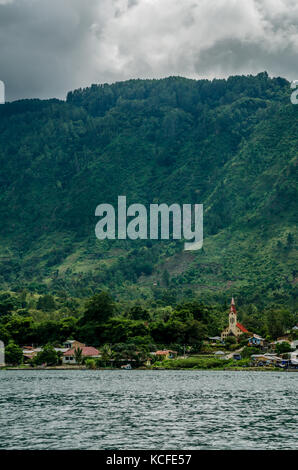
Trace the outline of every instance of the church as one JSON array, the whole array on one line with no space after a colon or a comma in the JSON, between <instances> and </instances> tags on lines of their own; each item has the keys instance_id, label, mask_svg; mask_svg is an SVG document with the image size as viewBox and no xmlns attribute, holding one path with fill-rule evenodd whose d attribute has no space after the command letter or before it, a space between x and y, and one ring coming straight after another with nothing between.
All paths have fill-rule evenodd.
<instances>
[{"instance_id":1,"label":"church","mask_svg":"<svg viewBox=\"0 0 298 470\"><path fill-rule=\"evenodd\" d=\"M246 333L248 334L249 332L242 324L237 321L237 314L235 306L234 298L232 297L230 310L229 315L229 325L222 331L221 335L221 339L224 341L227 337L232 336L236 337L238 339L241 335Z\"/></svg>"}]
</instances>

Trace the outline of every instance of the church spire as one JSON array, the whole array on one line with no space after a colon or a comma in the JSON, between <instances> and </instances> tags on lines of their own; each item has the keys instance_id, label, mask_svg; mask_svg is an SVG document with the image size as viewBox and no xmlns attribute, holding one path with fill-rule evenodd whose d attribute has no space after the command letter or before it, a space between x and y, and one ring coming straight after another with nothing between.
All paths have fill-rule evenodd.
<instances>
[{"instance_id":1,"label":"church spire","mask_svg":"<svg viewBox=\"0 0 298 470\"><path fill-rule=\"evenodd\" d=\"M235 302L233 296L231 300L231 305L230 312L234 312L232 313L236 314Z\"/></svg>"}]
</instances>

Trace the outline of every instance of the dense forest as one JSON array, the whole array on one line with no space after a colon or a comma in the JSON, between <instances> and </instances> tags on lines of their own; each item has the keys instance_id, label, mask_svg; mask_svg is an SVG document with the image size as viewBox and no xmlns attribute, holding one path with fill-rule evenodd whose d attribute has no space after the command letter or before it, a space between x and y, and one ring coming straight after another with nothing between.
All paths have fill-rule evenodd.
<instances>
[{"instance_id":1,"label":"dense forest","mask_svg":"<svg viewBox=\"0 0 298 470\"><path fill-rule=\"evenodd\" d=\"M268 312L278 312L276 322L283 322L283 329L291 325L296 305L297 267L296 249L297 237L297 106L290 104L290 85L284 78L270 78L265 71L255 76L236 76L220 80L193 80L177 77L155 80L133 80L112 84L97 85L69 92L66 100L24 100L0 105L0 292L0 311L3 333L20 343L23 322L30 322L28 342L43 334L38 328L50 328L51 322L65 332L59 338L81 331L80 338L90 343L95 341L88 334L88 322L84 324L85 300L102 291L109 291L118 309L108 320L109 331L116 331L114 341L121 342L130 335L161 343L197 342L206 334L217 334L226 321L227 303L233 293L247 326L256 327L260 333L269 334ZM191 252L183 252L183 241L123 240L97 240L95 236L95 208L100 202L116 205L118 195L126 195L129 203L204 204L204 249ZM181 321L181 310L186 303L191 314ZM175 321L182 322L189 332L181 333ZM125 327L117 325L119 315L126 320ZM207 309L205 320L195 309ZM50 340L47 332L44 342Z\"/></svg>"}]
</instances>

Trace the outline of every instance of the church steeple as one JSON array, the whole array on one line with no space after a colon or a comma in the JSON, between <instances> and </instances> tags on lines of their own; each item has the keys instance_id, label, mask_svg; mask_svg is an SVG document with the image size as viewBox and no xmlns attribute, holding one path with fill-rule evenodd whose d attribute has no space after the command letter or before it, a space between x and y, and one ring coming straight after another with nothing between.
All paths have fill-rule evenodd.
<instances>
[{"instance_id":1,"label":"church steeple","mask_svg":"<svg viewBox=\"0 0 298 470\"><path fill-rule=\"evenodd\" d=\"M221 334L222 341L223 340L224 340L229 336L235 336L237 339L241 334L245 333L249 333L247 329L240 323L238 322L237 317L237 313L235 305L234 297L232 297L229 315L229 326L225 328Z\"/></svg>"},{"instance_id":2,"label":"church steeple","mask_svg":"<svg viewBox=\"0 0 298 470\"><path fill-rule=\"evenodd\" d=\"M231 305L230 312L236 314L237 314L235 306L235 302L233 296L231 300Z\"/></svg>"},{"instance_id":3,"label":"church steeple","mask_svg":"<svg viewBox=\"0 0 298 470\"><path fill-rule=\"evenodd\" d=\"M229 326L231 331L234 332L236 327L237 321L237 315L234 298L232 297L231 301L231 305L229 315Z\"/></svg>"}]
</instances>

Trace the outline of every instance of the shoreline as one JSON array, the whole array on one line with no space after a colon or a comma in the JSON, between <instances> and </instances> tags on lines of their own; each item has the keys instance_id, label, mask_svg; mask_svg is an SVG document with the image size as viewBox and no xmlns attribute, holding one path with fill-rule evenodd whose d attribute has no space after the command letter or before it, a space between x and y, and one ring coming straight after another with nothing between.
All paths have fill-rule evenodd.
<instances>
[{"instance_id":1,"label":"shoreline","mask_svg":"<svg viewBox=\"0 0 298 470\"><path fill-rule=\"evenodd\" d=\"M258 367L248 367L246 368L210 368L208 369L200 368L138 368L132 369L125 372L144 371L200 371L233 372L298 372L298 369L290 369ZM48 370L57 371L107 371L105 370L114 371L122 371L125 369L117 368L101 368L91 369L84 366L63 366L59 367L55 366L51 366L47 367L40 368L14 367L1 367L0 372L5 370L14 371L50 371Z\"/></svg>"}]
</instances>

